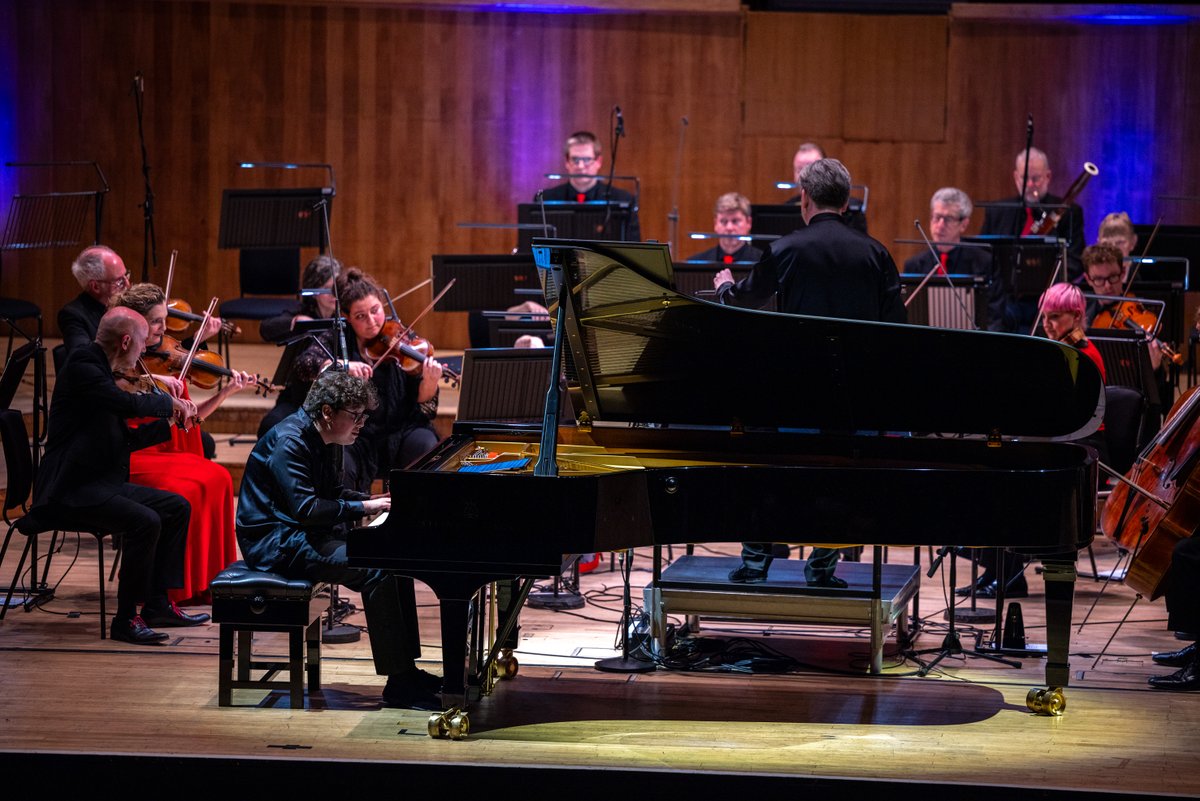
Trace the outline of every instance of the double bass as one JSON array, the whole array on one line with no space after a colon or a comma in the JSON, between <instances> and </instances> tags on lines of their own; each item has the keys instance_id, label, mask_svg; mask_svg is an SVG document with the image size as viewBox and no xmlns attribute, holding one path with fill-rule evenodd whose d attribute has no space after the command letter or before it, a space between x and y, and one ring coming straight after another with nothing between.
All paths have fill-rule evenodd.
<instances>
[{"instance_id":1,"label":"double bass","mask_svg":"<svg viewBox=\"0 0 1200 801\"><path fill-rule=\"evenodd\" d=\"M1107 502L1101 518L1101 530L1133 554L1125 579L1125 584L1153 601L1163 594L1166 574L1175 544L1181 539L1190 538L1200 522L1200 437L1200 393L1193 387L1179 399L1170 411L1165 426L1145 449L1125 477L1137 490L1122 482L1114 489Z\"/></svg>"}]
</instances>

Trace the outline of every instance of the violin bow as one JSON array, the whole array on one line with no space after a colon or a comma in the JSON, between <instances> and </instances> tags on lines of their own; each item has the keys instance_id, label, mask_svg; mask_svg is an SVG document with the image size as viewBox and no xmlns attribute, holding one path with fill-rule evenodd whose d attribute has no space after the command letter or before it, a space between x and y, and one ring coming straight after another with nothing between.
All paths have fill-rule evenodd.
<instances>
[{"instance_id":1,"label":"violin bow","mask_svg":"<svg viewBox=\"0 0 1200 801\"><path fill-rule=\"evenodd\" d=\"M185 381L195 355L201 343L199 333L202 332L207 325L218 302L218 297L212 297L210 304L203 316L198 329L197 334L193 339L193 343L181 367L179 377L181 381Z\"/></svg>"},{"instance_id":2,"label":"violin bow","mask_svg":"<svg viewBox=\"0 0 1200 801\"><path fill-rule=\"evenodd\" d=\"M408 325L402 333L393 339L388 348L376 361L380 361L384 358L391 354L400 340L408 337L413 333L416 323L420 321L453 286L456 282L457 278L452 278L432 300ZM428 283L433 279L429 279L408 291L410 292Z\"/></svg>"},{"instance_id":3,"label":"violin bow","mask_svg":"<svg viewBox=\"0 0 1200 801\"><path fill-rule=\"evenodd\" d=\"M1122 290L1121 295L1127 295L1148 252L1161 225L1162 218L1160 215L1143 249L1142 253Z\"/></svg>"},{"instance_id":4,"label":"violin bow","mask_svg":"<svg viewBox=\"0 0 1200 801\"><path fill-rule=\"evenodd\" d=\"M178 249L173 249L169 261L168 274L164 290L164 300L169 305L171 289L173 284L173 279L178 253Z\"/></svg>"}]
</instances>

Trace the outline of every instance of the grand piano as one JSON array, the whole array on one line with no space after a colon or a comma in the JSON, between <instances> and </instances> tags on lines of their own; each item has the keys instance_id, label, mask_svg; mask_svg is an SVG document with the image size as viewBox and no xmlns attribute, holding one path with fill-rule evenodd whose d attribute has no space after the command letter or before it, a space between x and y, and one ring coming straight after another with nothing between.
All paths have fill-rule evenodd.
<instances>
[{"instance_id":1,"label":"grand piano","mask_svg":"<svg viewBox=\"0 0 1200 801\"><path fill-rule=\"evenodd\" d=\"M547 411L542 425L467 424L409 469L392 471L390 484L397 510L383 525L354 530L347 541L350 564L395 571L427 583L440 600L444 671L443 701L460 732L466 726L465 706L492 666L467 652L469 628L478 651L475 597L489 582L557 575L565 555L656 545L753 540L888 545L1000 546L1044 559L1048 616L1046 682L1057 704L1069 680L1068 653L1075 551L1090 543L1095 526L1096 466L1094 452L1072 441L1097 431L1103 412L1102 379L1092 362L1073 346L1032 337L790 315L727 307L679 293L672 288L671 262L666 245L538 239L533 248L550 299L557 301L556 364L562 352L575 393L575 425L563 425L551 407L561 391L547 364Z\"/></svg>"}]
</instances>

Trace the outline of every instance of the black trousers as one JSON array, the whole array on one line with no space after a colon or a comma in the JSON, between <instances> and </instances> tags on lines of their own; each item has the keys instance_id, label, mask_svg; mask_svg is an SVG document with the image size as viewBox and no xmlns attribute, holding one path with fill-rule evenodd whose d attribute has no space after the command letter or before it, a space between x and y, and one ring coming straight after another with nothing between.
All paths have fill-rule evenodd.
<instances>
[{"instance_id":1,"label":"black trousers","mask_svg":"<svg viewBox=\"0 0 1200 801\"><path fill-rule=\"evenodd\" d=\"M122 552L117 595L119 617L132 615L139 600L149 602L158 608L166 604L167 589L183 587L184 556L191 510L188 501L176 494L126 482L118 494L99 506L70 509L65 516L81 525L122 534Z\"/></svg>"},{"instance_id":2,"label":"black trousers","mask_svg":"<svg viewBox=\"0 0 1200 801\"><path fill-rule=\"evenodd\" d=\"M415 659L420 656L419 628L413 580L383 571L349 567L347 563L346 542L331 538L313 544L319 553L319 558L313 559L297 553L290 563L275 570L283 575L304 577L308 580L338 584L361 593L375 668L378 675L390 675L412 671Z\"/></svg>"},{"instance_id":3,"label":"black trousers","mask_svg":"<svg viewBox=\"0 0 1200 801\"><path fill-rule=\"evenodd\" d=\"M1186 632L1200 637L1200 539L1193 537L1179 541L1175 546L1167 578L1166 591L1166 602L1168 610L1168 625L1172 630Z\"/></svg>"},{"instance_id":4,"label":"black trousers","mask_svg":"<svg viewBox=\"0 0 1200 801\"><path fill-rule=\"evenodd\" d=\"M814 583L824 582L834 575L839 555L838 549L820 548L813 548L805 565L805 573L806 581ZM748 566L767 571L773 560L771 543L746 542L742 544L742 562Z\"/></svg>"}]
</instances>

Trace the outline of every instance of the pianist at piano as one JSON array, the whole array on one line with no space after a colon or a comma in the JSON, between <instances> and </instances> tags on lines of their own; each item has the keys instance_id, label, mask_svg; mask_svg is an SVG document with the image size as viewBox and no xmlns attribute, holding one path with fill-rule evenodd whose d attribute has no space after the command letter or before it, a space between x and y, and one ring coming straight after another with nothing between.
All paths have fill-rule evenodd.
<instances>
[{"instance_id":1,"label":"pianist at piano","mask_svg":"<svg viewBox=\"0 0 1200 801\"><path fill-rule=\"evenodd\" d=\"M382 694L388 705L426 709L440 706L433 693L441 684L440 679L416 668L414 660L421 655L413 580L382 571L347 567L344 526L365 515L390 510L390 495L374 497L341 487L334 446L350 446L362 431L367 414L377 403L377 391L369 381L336 371L327 371L316 380L301 409L283 420L258 441L248 461L241 485L236 522L238 542L247 565L289 577L336 583L361 592L376 672L389 678Z\"/></svg>"},{"instance_id":2,"label":"pianist at piano","mask_svg":"<svg viewBox=\"0 0 1200 801\"><path fill-rule=\"evenodd\" d=\"M819 159L802 168L799 175L801 211L807 226L772 243L768 254L754 266L748 276L734 284L728 267L715 275L714 285L723 304L758 307L777 294L781 312L873 321L904 322L907 314L899 298L899 280L895 264L884 245L842 223L839 214L849 201L851 180L848 170L836 159ZM741 583L759 583L766 579L772 559L770 543L748 542L743 544L742 565L729 573L730 580ZM838 550L816 547L805 565L805 577L810 586L846 588L846 582L834 575Z\"/></svg>"}]
</instances>

